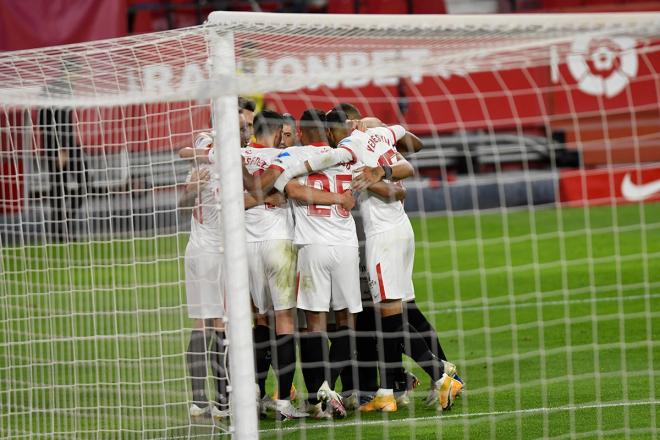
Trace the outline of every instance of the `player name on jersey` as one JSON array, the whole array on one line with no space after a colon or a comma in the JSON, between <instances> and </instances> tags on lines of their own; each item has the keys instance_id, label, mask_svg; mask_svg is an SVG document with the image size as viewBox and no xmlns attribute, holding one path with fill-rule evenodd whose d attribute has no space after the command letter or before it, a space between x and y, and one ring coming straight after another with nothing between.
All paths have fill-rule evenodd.
<instances>
[{"instance_id":1,"label":"player name on jersey","mask_svg":"<svg viewBox=\"0 0 660 440\"><path fill-rule=\"evenodd\" d=\"M294 224L291 210L288 205L277 207L266 204L261 204L245 211L246 238L247 242L258 242L272 240L292 240ZM247 147L242 150L244 161L249 172L254 175L261 174L282 151L281 149L267 147L256 143L252 143Z\"/></svg>"},{"instance_id":2,"label":"player name on jersey","mask_svg":"<svg viewBox=\"0 0 660 440\"><path fill-rule=\"evenodd\" d=\"M338 147L350 150L355 158L367 166L394 165L397 160L396 142L405 134L405 129L399 125L388 127L379 127L368 129L365 137L362 133L357 133L341 141ZM406 213L402 202L385 200L366 191L362 191L358 200L366 237L391 230L400 225L410 223Z\"/></svg>"}]
</instances>

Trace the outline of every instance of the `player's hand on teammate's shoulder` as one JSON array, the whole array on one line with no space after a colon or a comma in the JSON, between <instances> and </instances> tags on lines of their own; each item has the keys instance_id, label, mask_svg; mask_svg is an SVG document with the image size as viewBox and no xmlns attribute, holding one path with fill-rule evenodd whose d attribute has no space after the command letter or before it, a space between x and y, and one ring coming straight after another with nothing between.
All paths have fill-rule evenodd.
<instances>
[{"instance_id":1,"label":"player's hand on teammate's shoulder","mask_svg":"<svg viewBox=\"0 0 660 440\"><path fill-rule=\"evenodd\" d=\"M366 132L367 128L368 128L366 124L365 124L360 120L352 120L348 119L350 120L346 120L345 124L349 131L354 131L356 130L362 132Z\"/></svg>"},{"instance_id":2,"label":"player's hand on teammate's shoulder","mask_svg":"<svg viewBox=\"0 0 660 440\"><path fill-rule=\"evenodd\" d=\"M381 120L375 117L366 117L359 120L347 120L346 123L351 130L356 130L361 132L365 132L371 128L382 127L386 126Z\"/></svg>"},{"instance_id":3,"label":"player's hand on teammate's shoulder","mask_svg":"<svg viewBox=\"0 0 660 440\"><path fill-rule=\"evenodd\" d=\"M384 170L381 166L373 167L364 166L357 169L356 171L358 174L353 178L351 186L353 190L357 191L361 191L378 182L381 181L384 175Z\"/></svg>"},{"instance_id":4,"label":"player's hand on teammate's shoulder","mask_svg":"<svg viewBox=\"0 0 660 440\"><path fill-rule=\"evenodd\" d=\"M287 199L285 195L279 192L274 192L266 197L264 201L269 204L273 206L280 207L286 205L287 201Z\"/></svg>"},{"instance_id":5,"label":"player's hand on teammate's shoulder","mask_svg":"<svg viewBox=\"0 0 660 440\"><path fill-rule=\"evenodd\" d=\"M348 190L341 194L341 206L345 209L349 211L353 209L356 205L356 201L351 190Z\"/></svg>"}]
</instances>

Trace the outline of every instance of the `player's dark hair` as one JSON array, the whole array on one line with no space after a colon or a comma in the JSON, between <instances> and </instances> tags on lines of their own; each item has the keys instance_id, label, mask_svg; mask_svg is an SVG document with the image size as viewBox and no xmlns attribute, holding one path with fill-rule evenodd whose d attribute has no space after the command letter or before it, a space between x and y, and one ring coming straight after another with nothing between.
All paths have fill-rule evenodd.
<instances>
[{"instance_id":1,"label":"player's dark hair","mask_svg":"<svg viewBox=\"0 0 660 440\"><path fill-rule=\"evenodd\" d=\"M342 102L342 103L335 106L328 113L328 117L332 114L331 118L327 118L329 122L332 118L333 123L343 123L350 119L362 119L360 112L354 105L346 102Z\"/></svg>"},{"instance_id":2,"label":"player's dark hair","mask_svg":"<svg viewBox=\"0 0 660 440\"><path fill-rule=\"evenodd\" d=\"M294 128L295 128L296 124L295 118L289 113L286 113L282 114L283 121L283 125L288 125Z\"/></svg>"},{"instance_id":3,"label":"player's dark hair","mask_svg":"<svg viewBox=\"0 0 660 440\"><path fill-rule=\"evenodd\" d=\"M256 137L268 136L276 131L276 130L281 129L284 121L283 116L277 112L268 110L264 110L254 116L254 133Z\"/></svg>"},{"instance_id":4,"label":"player's dark hair","mask_svg":"<svg viewBox=\"0 0 660 440\"><path fill-rule=\"evenodd\" d=\"M238 99L238 104L239 110L245 110L249 111L254 112L256 108L256 104L255 101L244 97L239 96Z\"/></svg>"},{"instance_id":5,"label":"player's dark hair","mask_svg":"<svg viewBox=\"0 0 660 440\"><path fill-rule=\"evenodd\" d=\"M320 134L325 132L326 117L325 113L321 110L314 108L310 108L303 112L300 118L299 124L301 129L312 129L317 130Z\"/></svg>"}]
</instances>

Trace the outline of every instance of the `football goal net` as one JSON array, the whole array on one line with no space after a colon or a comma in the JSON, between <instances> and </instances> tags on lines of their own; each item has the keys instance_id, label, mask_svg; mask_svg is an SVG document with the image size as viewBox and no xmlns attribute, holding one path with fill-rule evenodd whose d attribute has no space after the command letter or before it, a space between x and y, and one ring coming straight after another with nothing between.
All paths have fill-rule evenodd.
<instances>
[{"instance_id":1,"label":"football goal net","mask_svg":"<svg viewBox=\"0 0 660 440\"><path fill-rule=\"evenodd\" d=\"M215 12L203 26L60 47L0 53L0 437L11 439L54 438L207 438L214 435L242 438L633 438L657 435L660 283L660 13L459 16L311 15ZM297 336L294 409L309 416L289 420L275 395L279 336L266 337L272 368L261 397L255 383L255 355L246 226L242 145L251 138L252 114L265 110L293 116L290 138L296 138L302 112L315 107L322 116L340 104L351 104L370 124L390 126L377 142L396 143L403 129L421 140L417 148L398 148L415 172L395 187L414 234L414 250L398 248L381 252L414 252L413 270L369 275L370 260L361 263L363 315L350 330L350 358L331 387L341 396L346 415L329 405L315 409L317 390L306 390L305 359L316 359L312 367L331 370L343 336L340 312L335 314L328 358L303 351L304 330ZM370 291L380 301L386 298L384 283L407 276L415 286L403 307L402 369L382 379L385 317L374 316ZM196 309L189 303L209 285L216 285L223 312L202 301ZM347 220L348 209L310 206L319 218ZM441 395L442 371L462 386L459 395ZM309 185L325 191L341 184L322 173ZM396 165L388 160L374 165L387 179ZM294 293L320 289L303 276ZM352 192L359 205L373 192ZM332 230L313 231L320 237L341 235ZM203 252L190 264L191 245ZM385 406L374 406L373 396L384 396ZM350 263L348 253L339 253L337 260ZM192 147L192 159L179 153Z\"/></svg>"}]
</instances>

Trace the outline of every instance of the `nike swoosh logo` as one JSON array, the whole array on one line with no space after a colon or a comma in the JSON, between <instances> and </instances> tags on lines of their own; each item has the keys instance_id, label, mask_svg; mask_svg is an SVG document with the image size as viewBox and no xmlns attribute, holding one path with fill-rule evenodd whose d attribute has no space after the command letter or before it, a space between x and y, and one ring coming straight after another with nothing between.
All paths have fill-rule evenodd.
<instances>
[{"instance_id":1,"label":"nike swoosh logo","mask_svg":"<svg viewBox=\"0 0 660 440\"><path fill-rule=\"evenodd\" d=\"M622 181L621 190L623 197L628 201L642 201L652 196L656 193L660 192L660 180L658 180L645 184L638 185L633 183L628 172Z\"/></svg>"}]
</instances>

